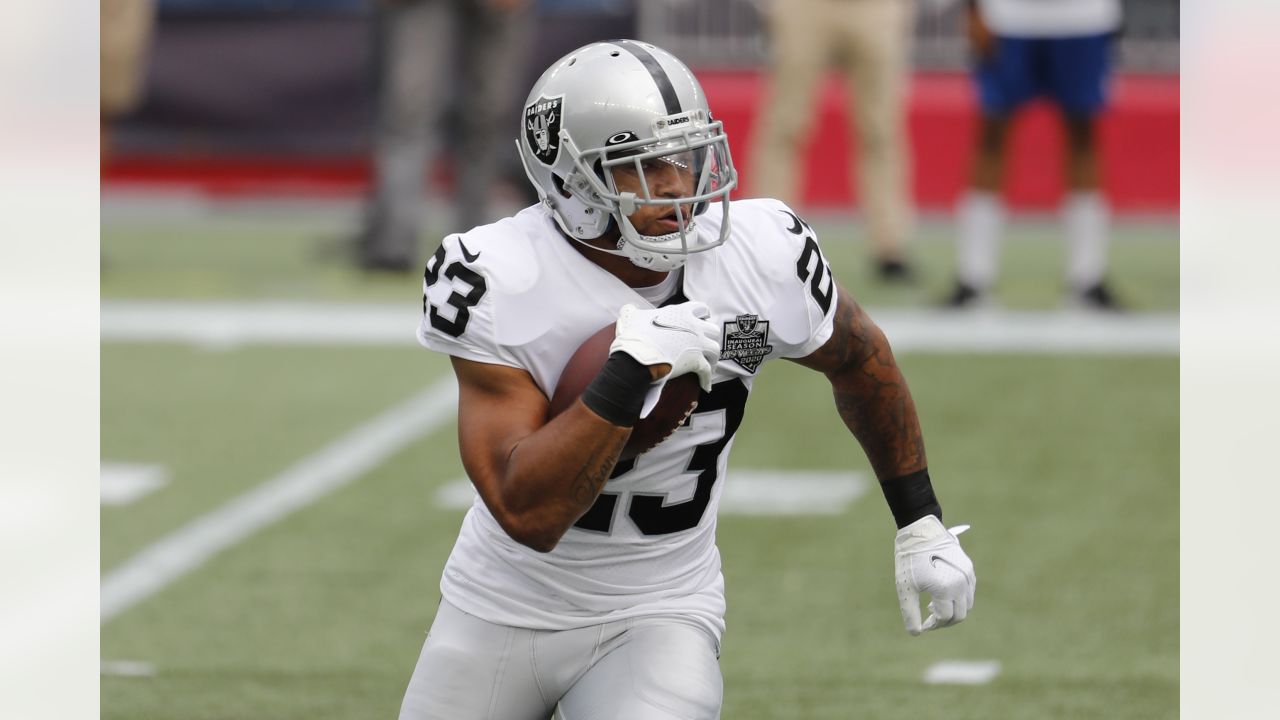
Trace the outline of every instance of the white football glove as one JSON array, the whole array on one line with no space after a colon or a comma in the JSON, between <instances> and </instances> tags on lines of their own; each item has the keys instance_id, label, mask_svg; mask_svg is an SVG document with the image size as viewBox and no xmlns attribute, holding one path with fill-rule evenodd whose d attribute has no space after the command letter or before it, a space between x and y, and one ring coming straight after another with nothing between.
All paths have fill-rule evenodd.
<instances>
[{"instance_id":1,"label":"white football glove","mask_svg":"<svg viewBox=\"0 0 1280 720\"><path fill-rule=\"evenodd\" d=\"M659 386L669 379L688 373L696 373L702 390L710 392L712 368L720 359L720 329L707 319L711 316L705 303L691 301L654 309L640 309L630 303L622 307L616 326L616 336L608 352L624 352L643 365L669 364L672 370L659 382Z\"/></svg>"},{"instance_id":2,"label":"white football glove","mask_svg":"<svg viewBox=\"0 0 1280 720\"><path fill-rule=\"evenodd\" d=\"M928 515L899 530L894 542L896 586L905 628L911 635L956 624L964 620L974 604L976 581L973 563L960 546L957 536L970 527L963 525L947 530L936 516ZM921 624L920 593L928 593L931 597L928 607L932 614Z\"/></svg>"}]
</instances>

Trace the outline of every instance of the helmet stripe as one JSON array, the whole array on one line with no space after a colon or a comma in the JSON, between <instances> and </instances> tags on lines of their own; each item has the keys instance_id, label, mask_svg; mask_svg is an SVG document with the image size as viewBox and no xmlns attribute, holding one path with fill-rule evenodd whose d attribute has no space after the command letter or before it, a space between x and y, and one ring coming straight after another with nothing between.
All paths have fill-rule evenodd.
<instances>
[{"instance_id":1,"label":"helmet stripe","mask_svg":"<svg viewBox=\"0 0 1280 720\"><path fill-rule=\"evenodd\" d=\"M668 115L673 115L681 112L682 110L676 91L666 72L656 58L637 42L630 40L619 40L613 42L630 53L640 61L651 75L661 94Z\"/></svg>"}]
</instances>

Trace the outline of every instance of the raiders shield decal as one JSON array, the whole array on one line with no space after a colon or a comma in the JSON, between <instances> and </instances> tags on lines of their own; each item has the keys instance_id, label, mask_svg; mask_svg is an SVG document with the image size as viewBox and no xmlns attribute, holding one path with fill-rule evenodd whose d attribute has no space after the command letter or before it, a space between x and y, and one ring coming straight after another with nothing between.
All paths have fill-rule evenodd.
<instances>
[{"instance_id":1,"label":"raiders shield decal","mask_svg":"<svg viewBox=\"0 0 1280 720\"><path fill-rule=\"evenodd\" d=\"M768 343L769 329L769 321L760 319L755 314L743 314L730 321L724 323L721 360L733 360L749 372L756 373L763 360L773 349Z\"/></svg>"},{"instance_id":2,"label":"raiders shield decal","mask_svg":"<svg viewBox=\"0 0 1280 720\"><path fill-rule=\"evenodd\" d=\"M555 164L559 153L559 132L561 127L563 94L552 98L540 97L524 109L524 132L527 146L538 160L549 167Z\"/></svg>"}]
</instances>

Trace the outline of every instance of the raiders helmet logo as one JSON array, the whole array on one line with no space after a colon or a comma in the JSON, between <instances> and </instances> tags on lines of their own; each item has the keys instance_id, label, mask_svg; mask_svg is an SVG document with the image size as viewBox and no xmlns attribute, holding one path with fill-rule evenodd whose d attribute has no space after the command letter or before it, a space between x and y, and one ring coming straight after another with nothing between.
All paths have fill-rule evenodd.
<instances>
[{"instance_id":1,"label":"raiders helmet logo","mask_svg":"<svg viewBox=\"0 0 1280 720\"><path fill-rule=\"evenodd\" d=\"M552 98L540 97L524 109L524 133L527 147L539 161L548 166L554 165L559 155L559 135L562 119L562 108L563 94Z\"/></svg>"}]
</instances>

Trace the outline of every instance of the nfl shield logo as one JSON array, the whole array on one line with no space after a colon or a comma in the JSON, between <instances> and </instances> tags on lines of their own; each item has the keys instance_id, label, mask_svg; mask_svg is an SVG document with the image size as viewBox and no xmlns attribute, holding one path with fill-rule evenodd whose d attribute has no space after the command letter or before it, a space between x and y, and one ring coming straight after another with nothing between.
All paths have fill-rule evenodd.
<instances>
[{"instance_id":1,"label":"nfl shield logo","mask_svg":"<svg viewBox=\"0 0 1280 720\"><path fill-rule=\"evenodd\" d=\"M559 155L559 132L561 127L563 94L552 98L540 97L524 109L524 134L527 147L539 161L548 166L554 165Z\"/></svg>"},{"instance_id":2,"label":"nfl shield logo","mask_svg":"<svg viewBox=\"0 0 1280 720\"><path fill-rule=\"evenodd\" d=\"M749 372L755 373L765 358L774 348L768 344L769 321L760 319L756 314L741 314L731 321L725 322L723 331L721 360L733 360Z\"/></svg>"}]
</instances>

